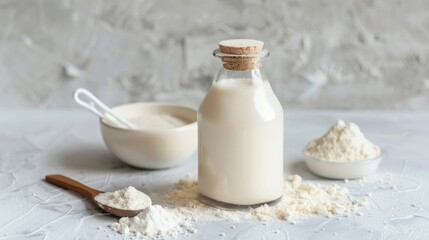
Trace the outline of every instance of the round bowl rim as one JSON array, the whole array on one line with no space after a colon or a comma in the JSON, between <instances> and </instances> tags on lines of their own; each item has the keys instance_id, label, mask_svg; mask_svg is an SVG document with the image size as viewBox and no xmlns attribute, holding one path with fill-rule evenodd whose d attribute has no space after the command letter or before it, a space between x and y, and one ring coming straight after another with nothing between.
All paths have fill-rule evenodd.
<instances>
[{"instance_id":1,"label":"round bowl rim","mask_svg":"<svg viewBox=\"0 0 429 240\"><path fill-rule=\"evenodd\" d=\"M104 121L102 117L99 117L99 121L101 126L116 130L126 132L133 133L131 132L148 133L163 133L177 131L184 131L189 130L196 126L197 124L197 120L191 122L185 125L177 127L166 129L129 129L116 126L109 124ZM185 109L190 110L196 113L197 115L197 110L193 109L193 108L181 105L168 103L156 102L137 102L135 103L123 104L112 107L112 110L123 107L127 106L138 105L154 106L163 107L172 107Z\"/></svg>"},{"instance_id":2,"label":"round bowl rim","mask_svg":"<svg viewBox=\"0 0 429 240\"><path fill-rule=\"evenodd\" d=\"M381 161L384 154L384 152L381 148L380 151L380 155L376 157L368 159L363 160L351 161L332 161L320 159L316 157L308 155L304 148L303 152L304 156L305 156L306 160L316 161L317 162L325 164L340 165L346 165L365 164L371 164L375 161Z\"/></svg>"}]
</instances>

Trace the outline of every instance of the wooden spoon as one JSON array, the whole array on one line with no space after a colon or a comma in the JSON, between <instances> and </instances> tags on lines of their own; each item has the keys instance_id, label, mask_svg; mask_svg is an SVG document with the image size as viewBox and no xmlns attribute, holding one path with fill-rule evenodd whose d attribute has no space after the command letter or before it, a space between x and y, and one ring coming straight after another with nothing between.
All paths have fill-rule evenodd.
<instances>
[{"instance_id":1,"label":"wooden spoon","mask_svg":"<svg viewBox=\"0 0 429 240\"><path fill-rule=\"evenodd\" d=\"M48 175L45 177L46 181L57 186L70 190L83 195L89 198L96 204L105 211L114 215L118 217L133 217L146 209L136 210L129 210L114 208L100 203L94 198L98 195L104 192L89 187L77 181L62 175L55 174L53 175Z\"/></svg>"}]
</instances>

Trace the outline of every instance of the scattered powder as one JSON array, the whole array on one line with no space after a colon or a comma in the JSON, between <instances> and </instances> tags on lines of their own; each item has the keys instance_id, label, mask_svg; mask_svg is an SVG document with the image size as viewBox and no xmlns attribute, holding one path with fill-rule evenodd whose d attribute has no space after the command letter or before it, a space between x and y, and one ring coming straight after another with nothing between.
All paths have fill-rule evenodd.
<instances>
[{"instance_id":1,"label":"scattered powder","mask_svg":"<svg viewBox=\"0 0 429 240\"><path fill-rule=\"evenodd\" d=\"M182 215L184 219L191 221L208 220L224 220L239 221L243 219L243 214L247 214L245 212L222 210L217 208L211 207L199 201L198 185L197 181L186 180L182 179L176 185L175 189L169 192L165 196L165 200L174 207L174 210L178 215Z\"/></svg>"},{"instance_id":2,"label":"scattered powder","mask_svg":"<svg viewBox=\"0 0 429 240\"><path fill-rule=\"evenodd\" d=\"M301 219L313 216L331 217L337 215L349 216L349 214L356 211L358 207L367 204L367 198L359 198L351 200L347 188L336 185L325 185L313 182L303 182L299 175L292 175L287 178L284 185L284 195L280 202L272 206L264 205L253 209L232 211L215 208L207 205L199 201L198 187L198 182L190 180L181 180L177 183L176 187L165 195L165 201L169 204L171 208L164 208L158 205L151 206L133 218L121 218L118 223L114 223L109 227L118 232L124 234L132 234L138 237L154 237L163 238L175 236L182 232L189 233L195 233L194 222L204 220L216 220L241 221L250 219L267 220L284 220L294 223ZM232 230L236 226L231 226ZM221 232L220 236L224 236Z\"/></svg>"},{"instance_id":3,"label":"scattered powder","mask_svg":"<svg viewBox=\"0 0 429 240\"><path fill-rule=\"evenodd\" d=\"M180 224L181 220L177 215L173 214L166 209L159 205L154 205L149 207L144 211L140 213L136 216L131 218L125 217L121 218L119 222L111 224L110 227L114 230L120 233L127 234L131 233L137 236L157 237L158 236L163 237L174 236L178 234L181 230Z\"/></svg>"},{"instance_id":4,"label":"scattered powder","mask_svg":"<svg viewBox=\"0 0 429 240\"><path fill-rule=\"evenodd\" d=\"M338 120L325 135L310 142L305 149L305 153L310 156L323 160L344 162L351 161L357 161L375 158L380 156L381 152L380 148L365 138L365 137L356 124L352 123L346 123L342 120Z\"/></svg>"},{"instance_id":5,"label":"scattered powder","mask_svg":"<svg viewBox=\"0 0 429 240\"><path fill-rule=\"evenodd\" d=\"M266 220L275 219L284 219L290 222L294 223L301 218L304 218L310 216L316 216L331 217L335 215L346 215L356 211L359 206L367 205L367 198L358 198L353 201L350 198L347 188L336 185L326 185L310 182L302 182L301 176L293 175L288 178L289 181L285 182L285 190L283 199L277 204L271 207L266 205L253 210L253 215L260 219Z\"/></svg>"},{"instance_id":6,"label":"scattered powder","mask_svg":"<svg viewBox=\"0 0 429 240\"><path fill-rule=\"evenodd\" d=\"M363 177L357 180L358 184L361 186L369 185L373 185L377 184L378 185L382 184L390 186L391 188L396 187L394 184L394 178L392 173L387 172L387 173L373 175L369 177Z\"/></svg>"},{"instance_id":7,"label":"scattered powder","mask_svg":"<svg viewBox=\"0 0 429 240\"><path fill-rule=\"evenodd\" d=\"M326 185L310 182L302 182L302 178L298 175L292 175L285 181L284 196L280 202L272 206L265 205L246 211L233 211L214 208L202 203L198 200L198 185L197 181L192 181L180 180L175 189L168 193L165 197L166 201L176 207L174 210L177 214L190 221L207 220L225 220L240 221L248 219L269 220L285 220L294 223L300 219L312 216L319 216L330 217L336 215L343 215L347 216L351 213L356 211L358 207L367 204L367 198L359 198L351 201L347 188L336 185Z\"/></svg>"},{"instance_id":8,"label":"scattered powder","mask_svg":"<svg viewBox=\"0 0 429 240\"><path fill-rule=\"evenodd\" d=\"M393 184L394 180L393 174L388 172L387 173L376 175L373 178L375 179L370 179L371 181L375 181L379 183L382 183ZM366 183L368 180L369 179L366 179Z\"/></svg>"},{"instance_id":9,"label":"scattered powder","mask_svg":"<svg viewBox=\"0 0 429 240\"><path fill-rule=\"evenodd\" d=\"M130 210L138 210L146 208L152 204L151 199L144 193L139 191L133 187L130 186L119 190L112 192L101 193L95 197L95 200L104 205L119 209Z\"/></svg>"}]
</instances>

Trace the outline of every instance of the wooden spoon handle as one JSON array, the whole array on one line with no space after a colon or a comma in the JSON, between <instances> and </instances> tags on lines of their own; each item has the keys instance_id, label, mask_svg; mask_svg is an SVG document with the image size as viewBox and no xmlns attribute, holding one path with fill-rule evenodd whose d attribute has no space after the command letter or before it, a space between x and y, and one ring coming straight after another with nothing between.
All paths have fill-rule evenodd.
<instances>
[{"instance_id":1,"label":"wooden spoon handle","mask_svg":"<svg viewBox=\"0 0 429 240\"><path fill-rule=\"evenodd\" d=\"M52 175L48 175L45 177L46 181L58 186L81 194L90 198L94 198L97 195L101 193L101 192L95 189L89 187L77 181L62 175L56 174Z\"/></svg>"}]
</instances>

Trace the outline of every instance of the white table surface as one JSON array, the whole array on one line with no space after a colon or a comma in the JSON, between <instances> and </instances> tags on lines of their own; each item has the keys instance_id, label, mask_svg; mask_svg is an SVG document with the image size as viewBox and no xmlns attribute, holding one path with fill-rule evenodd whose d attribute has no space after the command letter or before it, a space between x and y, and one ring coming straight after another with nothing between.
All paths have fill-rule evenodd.
<instances>
[{"instance_id":1,"label":"white table surface","mask_svg":"<svg viewBox=\"0 0 429 240\"><path fill-rule=\"evenodd\" d=\"M287 111L285 121L285 175L300 174L306 180L314 180L326 183L337 183L348 187L353 197L359 196L372 191L368 206L359 210L364 216L353 214L348 218L311 218L292 224L282 221L264 222L252 221L240 223L222 222L197 222L198 233L186 237L182 235L177 238L196 239L429 239L429 113L401 112L347 112L325 111ZM79 110L59 111L39 111L35 110L9 111L0 111L0 239L100 239L108 237L121 239L125 238L113 232L106 226L117 220L111 216L100 213L95 205L77 195L48 184L43 179L46 174L60 173L75 178L92 187L107 191L111 191L130 185L146 192L158 203L162 194L172 188L175 182L189 173L195 176L197 172L197 161L195 156L179 167L160 171L144 171L127 166L111 155L105 147L99 132L97 119L89 113ZM309 140L324 133L331 124L338 118L358 123L367 137L385 149L385 156L378 170L378 174L393 172L395 189L384 187L377 183L367 183L360 187L357 180L347 182L322 179L310 173L304 165L301 151ZM233 224L236 228L230 229Z\"/></svg>"}]
</instances>

